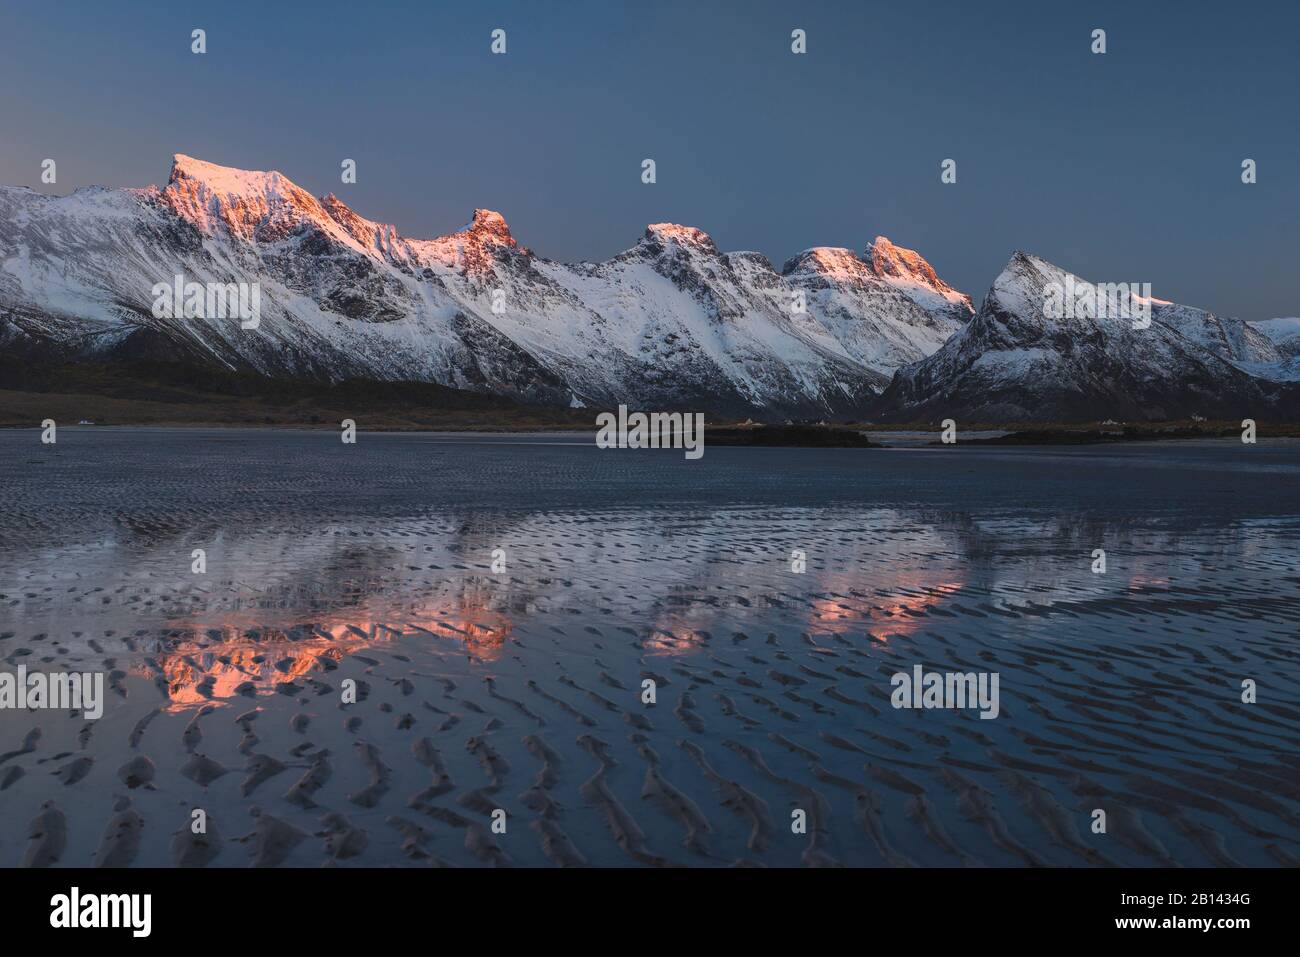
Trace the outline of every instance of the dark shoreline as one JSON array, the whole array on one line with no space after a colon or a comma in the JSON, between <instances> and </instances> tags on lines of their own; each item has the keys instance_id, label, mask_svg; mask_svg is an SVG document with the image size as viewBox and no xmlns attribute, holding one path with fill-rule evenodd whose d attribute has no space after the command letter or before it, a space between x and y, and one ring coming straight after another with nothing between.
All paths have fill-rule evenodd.
<instances>
[{"instance_id":1,"label":"dark shoreline","mask_svg":"<svg viewBox=\"0 0 1300 957\"><path fill-rule=\"evenodd\" d=\"M337 429L345 418L354 420L359 429L373 432L594 433L600 408L562 408L528 405L505 398L425 383L349 379L322 385L180 363L143 360L111 363L26 363L11 356L0 360L0 428L38 428L47 417L60 425L191 428L276 428ZM959 421L956 446L1054 446L1179 439L1240 438L1241 422L1212 421L1049 423L980 423ZM906 445L941 445L938 422L876 424L871 422L761 423L716 419L706 425L706 442L713 446L882 448L894 434ZM1259 421L1256 430L1259 438L1300 437L1300 423Z\"/></svg>"}]
</instances>

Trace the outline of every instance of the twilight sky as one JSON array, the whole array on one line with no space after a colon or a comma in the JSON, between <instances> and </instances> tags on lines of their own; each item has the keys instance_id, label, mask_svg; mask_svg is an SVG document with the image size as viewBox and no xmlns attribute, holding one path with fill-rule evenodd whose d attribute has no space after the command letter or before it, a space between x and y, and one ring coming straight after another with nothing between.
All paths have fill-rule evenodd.
<instances>
[{"instance_id":1,"label":"twilight sky","mask_svg":"<svg viewBox=\"0 0 1300 957\"><path fill-rule=\"evenodd\" d=\"M549 2L318 0L311 3L2 0L0 15L0 183L62 194L82 185L139 186L165 182L173 152L249 169L276 169L318 196L332 190L361 214L418 238L444 234L462 225L476 206L501 210L518 240L553 260L605 259L634 244L649 221L699 225L725 250L757 249L777 265L809 245L862 246L879 233L923 253L943 278L979 300L1015 248L1034 252L1092 281L1151 282L1154 295L1250 319L1300 314L1300 56L1300 2L1293 0L1099 2L868 0L728 0ZM940 162L951 156L959 165L956 185L940 184ZM40 183L41 160L58 161L58 184ZM1241 160L1258 161L1258 184L1240 183ZM357 184L339 182L343 158L358 160ZM490 54L490 32L507 30L507 54ZM807 30L808 53L790 53L790 32ZM190 53L190 32L206 29L208 53ZM1109 52L1091 54L1090 33L1105 28ZM641 183L641 160L656 159L658 183Z\"/></svg>"}]
</instances>

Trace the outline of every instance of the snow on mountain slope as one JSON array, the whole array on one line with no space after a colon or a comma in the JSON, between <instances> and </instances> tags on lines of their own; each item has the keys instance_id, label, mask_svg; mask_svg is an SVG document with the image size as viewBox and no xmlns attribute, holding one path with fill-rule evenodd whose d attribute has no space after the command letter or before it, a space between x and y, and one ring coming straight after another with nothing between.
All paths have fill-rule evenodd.
<instances>
[{"instance_id":1,"label":"snow on mountain slope","mask_svg":"<svg viewBox=\"0 0 1300 957\"><path fill-rule=\"evenodd\" d=\"M1225 359L1239 365L1259 365L1277 362L1283 357L1268 336L1240 319L1219 317L1202 309L1152 299L1152 318L1173 328L1184 336Z\"/></svg>"},{"instance_id":2,"label":"snow on mountain slope","mask_svg":"<svg viewBox=\"0 0 1300 957\"><path fill-rule=\"evenodd\" d=\"M679 389L695 395L719 394L727 408L768 408L772 394L817 396L817 406L808 405L806 415L818 408L859 406L869 395L873 379L813 317L793 314L789 291L766 261L751 254L722 254L702 230L671 224L651 224L638 244L605 263L570 266L546 262L538 268L545 276L602 318L601 331L618 352L636 365L636 374L650 394L665 396Z\"/></svg>"},{"instance_id":3,"label":"snow on mountain slope","mask_svg":"<svg viewBox=\"0 0 1300 957\"><path fill-rule=\"evenodd\" d=\"M1037 257L1017 252L997 279L976 316L933 355L899 370L877 406L884 418L900 420L959 418L969 422L1023 421L1164 420L1200 415L1227 418L1263 417L1290 399L1274 385L1248 374L1237 362L1268 355L1267 344L1244 324L1171 303L1153 302L1150 327L1136 330L1130 317L1053 317L1043 314L1049 285L1059 288L1084 281Z\"/></svg>"},{"instance_id":4,"label":"snow on mountain slope","mask_svg":"<svg viewBox=\"0 0 1300 957\"><path fill-rule=\"evenodd\" d=\"M832 271L800 255L780 275L757 253L720 253L706 233L692 227L654 223L635 246L604 263L561 264L541 259L516 241L501 214L480 208L461 231L431 240L405 239L394 227L362 218L333 194L318 200L279 173L230 169L178 154L165 188L85 189L59 199L20 189L0 189L0 347L13 352L89 357L143 356L199 360L276 375L336 379L348 376L426 380L538 402L675 406L783 416L853 415L899 364L924 357L956 329L953 292L911 251L886 273L845 251ZM249 330L232 318L156 318L151 289L180 275L186 282L259 284L261 323ZM801 290L808 308L801 314L793 304Z\"/></svg>"},{"instance_id":5,"label":"snow on mountain slope","mask_svg":"<svg viewBox=\"0 0 1300 957\"><path fill-rule=\"evenodd\" d=\"M1285 317L1273 319L1253 321L1248 324L1269 339L1283 356L1291 356L1300 354L1300 317Z\"/></svg>"},{"instance_id":6,"label":"snow on mountain slope","mask_svg":"<svg viewBox=\"0 0 1300 957\"><path fill-rule=\"evenodd\" d=\"M49 198L24 190L0 190L0 347L68 356L183 358L278 375L336 380L348 376L425 380L473 390L495 381L509 381L511 394L540 401L568 400L563 383L479 316L465 313L447 292L382 257L342 228L321 204L277 174L245 174L177 157L169 184L163 190L80 190L65 198ZM152 313L154 284L171 282L176 275L198 283L256 282L260 288L261 321L257 329L245 329L232 318L156 318Z\"/></svg>"},{"instance_id":7,"label":"snow on mountain slope","mask_svg":"<svg viewBox=\"0 0 1300 957\"><path fill-rule=\"evenodd\" d=\"M1277 355L1277 359L1243 367L1260 376L1279 381L1300 382L1300 317L1284 317L1250 322L1251 327L1270 341Z\"/></svg>"},{"instance_id":8,"label":"snow on mountain slope","mask_svg":"<svg viewBox=\"0 0 1300 957\"><path fill-rule=\"evenodd\" d=\"M952 318L951 306L946 302L928 311L910 296L879 277L870 264L846 248L817 247L800 253L785 264L782 277L793 287L804 291L811 311L839 342L847 353L879 375L882 387L894 369L937 350L963 323Z\"/></svg>"},{"instance_id":9,"label":"snow on mountain slope","mask_svg":"<svg viewBox=\"0 0 1300 957\"><path fill-rule=\"evenodd\" d=\"M1275 357L1252 361L1244 361L1237 363L1244 369L1260 377L1280 382L1300 382L1300 318L1284 317L1268 320L1253 321L1246 323L1254 332L1266 338L1271 346Z\"/></svg>"},{"instance_id":10,"label":"snow on mountain slope","mask_svg":"<svg viewBox=\"0 0 1300 957\"><path fill-rule=\"evenodd\" d=\"M886 237L878 236L866 248L863 258L869 265L872 273L882 281L905 295L926 311L963 323L975 313L969 296L959 292L940 279L931 265L914 250L896 246Z\"/></svg>"}]
</instances>

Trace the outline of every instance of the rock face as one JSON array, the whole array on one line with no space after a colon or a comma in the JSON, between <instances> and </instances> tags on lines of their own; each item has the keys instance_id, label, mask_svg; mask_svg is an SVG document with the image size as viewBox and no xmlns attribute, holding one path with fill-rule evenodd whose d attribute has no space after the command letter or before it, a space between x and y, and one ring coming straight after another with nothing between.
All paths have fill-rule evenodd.
<instances>
[{"instance_id":1,"label":"rock face","mask_svg":"<svg viewBox=\"0 0 1300 957\"><path fill-rule=\"evenodd\" d=\"M886 284L898 290L924 309L963 323L969 320L974 312L970 298L954 289L938 277L931 265L915 251L897 246L884 236L878 236L864 251L864 260L869 263L872 273Z\"/></svg>"},{"instance_id":2,"label":"rock face","mask_svg":"<svg viewBox=\"0 0 1300 957\"><path fill-rule=\"evenodd\" d=\"M803 251L784 264L781 277L794 289L802 292L809 310L851 356L873 372L872 382L883 388L896 368L936 351L970 316L968 300L966 314L936 293L930 296L919 282L901 290L875 270L870 260L844 248L819 247Z\"/></svg>"},{"instance_id":3,"label":"rock face","mask_svg":"<svg viewBox=\"0 0 1300 957\"><path fill-rule=\"evenodd\" d=\"M758 253L724 253L699 229L671 224L651 224L638 244L604 263L561 264L542 259L517 242L501 214L480 208L464 228L428 241L402 237L394 227L365 220L332 194L318 200L277 172L243 172L177 154L165 188L88 189L58 199L17 188L0 188L0 348L12 354L74 358L142 357L206 362L278 376L333 380L349 377L427 381L539 403L668 407L791 418L859 415L898 367L933 353L971 315L969 300L943 283L921 256L878 238L863 257L842 249L808 249L778 272ZM153 311L155 285L184 282L257 284L261 314L254 330L227 316L157 318Z\"/></svg>"},{"instance_id":4,"label":"rock face","mask_svg":"<svg viewBox=\"0 0 1300 957\"><path fill-rule=\"evenodd\" d=\"M1150 327L1135 329L1132 315L1068 315L1072 310L1046 308L1054 289L1083 286L1086 282L1037 257L1017 252L996 280L977 314L933 355L900 369L874 409L881 419L919 422L950 417L970 422L1123 421L1157 421L1200 416L1231 419L1262 418L1275 413L1294 414L1290 390L1270 374L1282 357L1270 340L1248 324L1172 303L1150 299ZM1134 298L1129 309L1144 303Z\"/></svg>"}]
</instances>

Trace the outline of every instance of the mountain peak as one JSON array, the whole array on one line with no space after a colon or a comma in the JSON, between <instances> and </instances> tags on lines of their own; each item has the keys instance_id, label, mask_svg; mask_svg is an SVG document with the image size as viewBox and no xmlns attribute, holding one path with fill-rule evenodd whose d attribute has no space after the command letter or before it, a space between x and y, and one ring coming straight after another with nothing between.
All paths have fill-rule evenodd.
<instances>
[{"instance_id":1,"label":"mountain peak","mask_svg":"<svg viewBox=\"0 0 1300 957\"><path fill-rule=\"evenodd\" d=\"M282 238L303 220L325 223L330 220L318 200L276 171L249 171L221 166L179 153L174 155L168 184L161 194L161 200L182 217L205 233L210 234L222 227L243 238L270 241Z\"/></svg>"},{"instance_id":2,"label":"mountain peak","mask_svg":"<svg viewBox=\"0 0 1300 957\"><path fill-rule=\"evenodd\" d=\"M471 219L459 232L492 244L513 246L517 245L503 215L493 210L480 208L474 210Z\"/></svg>"},{"instance_id":3,"label":"mountain peak","mask_svg":"<svg viewBox=\"0 0 1300 957\"><path fill-rule=\"evenodd\" d=\"M214 192L230 195L264 194L282 184L298 189L278 171L251 171L217 165L185 154L178 153L173 155L168 185L172 186L188 181L204 185Z\"/></svg>"},{"instance_id":4,"label":"mountain peak","mask_svg":"<svg viewBox=\"0 0 1300 957\"><path fill-rule=\"evenodd\" d=\"M1101 297L1104 288L1035 255L1017 249L997 277L976 316L929 357L898 370L878 406L885 420L917 421L961 410L969 419L983 422L1134 420L1170 420L1199 414L1228 419L1241 417L1243 409L1268 408L1289 400L1271 390L1269 366L1282 362L1278 349L1240 320L1223 320L1206 311L1135 294L1130 283L1117 283ZM1137 324L1136 306L1150 307L1147 324Z\"/></svg>"},{"instance_id":5,"label":"mountain peak","mask_svg":"<svg viewBox=\"0 0 1300 957\"><path fill-rule=\"evenodd\" d=\"M787 276L803 273L816 274L833 281L846 282L856 280L861 281L867 271L862 260L851 250L843 247L812 247L797 254L785 263L782 272Z\"/></svg>"},{"instance_id":6,"label":"mountain peak","mask_svg":"<svg viewBox=\"0 0 1300 957\"><path fill-rule=\"evenodd\" d=\"M698 228L672 223L656 223L647 225L645 232L645 239L661 246L672 244L693 247L716 252L716 248L710 236Z\"/></svg>"},{"instance_id":7,"label":"mountain peak","mask_svg":"<svg viewBox=\"0 0 1300 957\"><path fill-rule=\"evenodd\" d=\"M886 237L878 236L865 248L863 257L872 267L873 271L882 278L889 277L921 281L937 289L951 291L951 287L942 281L927 260L914 250L898 246Z\"/></svg>"},{"instance_id":8,"label":"mountain peak","mask_svg":"<svg viewBox=\"0 0 1300 957\"><path fill-rule=\"evenodd\" d=\"M413 241L413 246L421 256L429 257L449 268L480 277L491 274L500 263L511 258L517 253L531 258L533 254L514 239L504 217L498 212L489 209L479 208L473 211L470 221L454 232L434 239Z\"/></svg>"},{"instance_id":9,"label":"mountain peak","mask_svg":"<svg viewBox=\"0 0 1300 957\"><path fill-rule=\"evenodd\" d=\"M1068 279L1074 279L1081 283L1085 281L1041 258L1020 250L1015 250L1007 263L995 279L989 292L989 299L999 304L1006 313L1020 317L1041 318L1045 288L1049 282L1063 286Z\"/></svg>"},{"instance_id":10,"label":"mountain peak","mask_svg":"<svg viewBox=\"0 0 1300 957\"><path fill-rule=\"evenodd\" d=\"M875 275L911 298L925 308L946 308L954 318L964 322L975 313L968 296L956 290L941 279L928 261L914 250L899 246L884 236L878 236L864 249L863 258Z\"/></svg>"}]
</instances>

